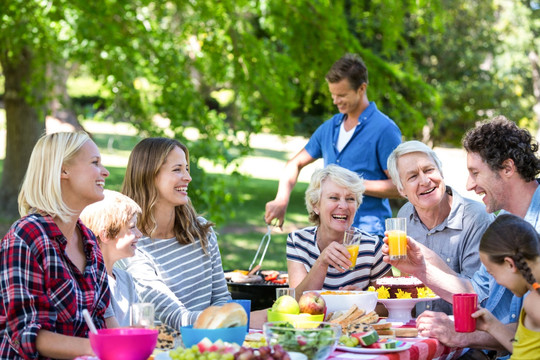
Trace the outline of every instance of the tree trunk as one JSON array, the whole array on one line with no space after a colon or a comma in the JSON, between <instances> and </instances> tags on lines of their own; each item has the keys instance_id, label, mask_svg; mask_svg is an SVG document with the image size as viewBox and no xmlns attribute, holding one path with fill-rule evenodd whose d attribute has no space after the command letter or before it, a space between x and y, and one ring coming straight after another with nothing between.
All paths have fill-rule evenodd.
<instances>
[{"instance_id":1,"label":"tree trunk","mask_svg":"<svg viewBox=\"0 0 540 360\"><path fill-rule=\"evenodd\" d=\"M54 84L52 91L52 95L49 104L49 112L51 115L46 117L46 127L47 133L62 131L74 131L85 130L78 120L77 115L73 109L71 99L67 91L67 81L72 68L66 68L66 61L61 61L54 63L48 63L47 79Z\"/></svg>"},{"instance_id":2,"label":"tree trunk","mask_svg":"<svg viewBox=\"0 0 540 360\"><path fill-rule=\"evenodd\" d=\"M14 219L18 217L17 197L27 168L28 161L34 145L45 129L45 124L43 120L45 116L45 106L36 105L46 92L45 82L41 76L37 81L32 75L46 70L33 63L32 52L25 47L18 56L8 58L5 54L0 59L5 78L5 92L4 99L6 114L6 156L4 162L0 190L0 215L5 218ZM34 99L35 103L29 103L26 99Z\"/></svg>"}]
</instances>

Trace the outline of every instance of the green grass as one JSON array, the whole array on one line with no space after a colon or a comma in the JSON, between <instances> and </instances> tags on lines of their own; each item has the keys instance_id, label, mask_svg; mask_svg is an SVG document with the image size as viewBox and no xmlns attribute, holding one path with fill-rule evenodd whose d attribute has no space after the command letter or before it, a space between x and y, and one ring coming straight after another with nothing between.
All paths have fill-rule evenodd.
<instances>
[{"instance_id":1,"label":"green grass","mask_svg":"<svg viewBox=\"0 0 540 360\"><path fill-rule=\"evenodd\" d=\"M114 134L93 133L92 137L97 146L99 147L103 157L107 154L111 154L123 156L128 157L131 151L134 147L142 138L142 137L137 136Z\"/></svg>"},{"instance_id":2,"label":"green grass","mask_svg":"<svg viewBox=\"0 0 540 360\"><path fill-rule=\"evenodd\" d=\"M110 174L109 176L106 180L106 188L110 190L119 191L121 190L121 186L125 175L125 167L118 167L108 166L106 167Z\"/></svg>"},{"instance_id":3,"label":"green grass","mask_svg":"<svg viewBox=\"0 0 540 360\"><path fill-rule=\"evenodd\" d=\"M222 255L224 269L247 269L252 261L267 229L264 219L265 203L274 198L277 188L277 181L247 178L242 187L240 196L243 201L236 210L237 217L230 220L222 227L216 229L219 233L218 240ZM282 232L277 228L272 232L270 243L262 264L263 268L267 269L286 270L286 238L288 234ZM304 194L307 184L303 183L298 183L292 194L286 217L286 225L293 222L296 227L303 227L308 225L307 214L304 204ZM242 229L248 229L256 227L253 231L242 231ZM237 192L241 189L233 188L230 192Z\"/></svg>"},{"instance_id":4,"label":"green grass","mask_svg":"<svg viewBox=\"0 0 540 360\"><path fill-rule=\"evenodd\" d=\"M235 180L226 191L236 195L240 202L234 205L234 218L226 214L225 222L217 224L215 229L218 234L218 240L225 269L247 269L255 255L266 229L264 221L265 204L274 198L277 190L278 181L245 177L241 181L239 186ZM92 131L92 138L99 147L102 157L106 159L112 156L127 160L132 149L140 141L142 137L113 133L105 133L97 131ZM263 262L263 269L269 269L286 270L286 241L287 233L283 232L276 228L273 232L269 246ZM307 215L304 203L304 194L307 183L298 183L292 194L286 217L286 225L294 224L293 228L308 226ZM111 176L107 178L106 185L107 189L119 191L125 175L125 167L106 164ZM252 156L287 160L287 152L255 148ZM0 228L5 232L10 226L14 219L0 219ZM108 129L108 123L104 123L102 128L98 123L98 129ZM227 178L227 174L212 174L212 176ZM4 160L0 159L0 175ZM208 220L213 221L212 216L208 214ZM274 171L282 171L282 169L275 169ZM0 121L0 127L4 123Z\"/></svg>"},{"instance_id":5,"label":"green grass","mask_svg":"<svg viewBox=\"0 0 540 360\"><path fill-rule=\"evenodd\" d=\"M217 223L215 230L218 234L218 240L221 252L224 269L247 269L255 256L258 247L267 229L264 220L265 204L274 198L278 184L278 180L268 180L249 177L245 177L239 183L230 181L230 187L225 190L239 199L239 203L233 204L235 217L231 218L227 213L224 223ZM293 190L286 216L286 230L282 233L277 227L272 233L270 243L262 265L264 269L286 270L286 239L289 231L309 225L304 200L304 194L308 184L299 182ZM111 156L127 159L133 147L140 141L141 137L118 134L110 134L93 132L92 136L104 158ZM125 174L125 167L106 165L110 173L105 186L109 189L119 191ZM276 158L284 161L288 158L286 152L255 148L252 156L257 156L261 158ZM0 219L0 224L7 230L12 220ZM397 210L402 205L402 201L394 200L397 204L393 204L392 209ZM227 179L228 175L224 174L212 174L211 176L219 177ZM4 161L0 159L0 173ZM211 222L213 220L211 215L206 215ZM282 171L282 169L272 169L272 171Z\"/></svg>"}]
</instances>

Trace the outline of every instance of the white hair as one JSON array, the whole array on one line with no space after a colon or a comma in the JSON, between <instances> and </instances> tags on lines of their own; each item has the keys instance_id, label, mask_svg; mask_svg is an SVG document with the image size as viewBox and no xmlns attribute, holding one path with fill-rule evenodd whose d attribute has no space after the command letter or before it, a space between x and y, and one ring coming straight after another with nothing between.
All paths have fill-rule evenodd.
<instances>
[{"instance_id":1,"label":"white hair","mask_svg":"<svg viewBox=\"0 0 540 360\"><path fill-rule=\"evenodd\" d=\"M439 172L440 172L442 176L442 165L440 161L435 152L428 146L420 141L412 140L413 141L408 141L401 144L397 147L394 150L390 155L387 160L387 167L392 181L397 187L398 191L403 192L403 185L402 181L399 176L399 172L397 166L398 159L402 156L407 154L416 152L423 153L430 157L435 163Z\"/></svg>"},{"instance_id":2,"label":"white hair","mask_svg":"<svg viewBox=\"0 0 540 360\"><path fill-rule=\"evenodd\" d=\"M365 190L364 181L358 174L352 171L334 164L331 164L326 167L315 171L312 176L310 183L306 191L305 196L306 207L309 215L309 221L317 225L320 225L320 220L319 215L314 212L314 207L318 205L320 201L322 184L328 179L332 180L336 184L345 188L352 192L355 196L356 200L356 209L361 205Z\"/></svg>"}]
</instances>

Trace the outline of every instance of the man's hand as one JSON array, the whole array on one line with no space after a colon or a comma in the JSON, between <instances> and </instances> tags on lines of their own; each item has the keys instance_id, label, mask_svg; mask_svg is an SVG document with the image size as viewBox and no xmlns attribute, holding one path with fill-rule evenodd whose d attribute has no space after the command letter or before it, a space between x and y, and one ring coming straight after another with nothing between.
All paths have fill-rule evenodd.
<instances>
[{"instance_id":1,"label":"man's hand","mask_svg":"<svg viewBox=\"0 0 540 360\"><path fill-rule=\"evenodd\" d=\"M416 326L420 336L435 338L440 341L444 345L450 347L466 347L468 344L466 338L471 333L456 333L454 327L454 322L445 313L439 312L425 311L416 319Z\"/></svg>"},{"instance_id":2,"label":"man's hand","mask_svg":"<svg viewBox=\"0 0 540 360\"><path fill-rule=\"evenodd\" d=\"M288 202L280 200L275 199L275 200L268 202L265 207L265 214L264 219L266 224L271 224L274 219L278 219L278 223L277 226L282 230L284 219L288 204Z\"/></svg>"},{"instance_id":3,"label":"man's hand","mask_svg":"<svg viewBox=\"0 0 540 360\"><path fill-rule=\"evenodd\" d=\"M425 271L426 266L425 261L424 255L422 250L422 246L411 237L407 237L407 257L402 259L394 260L390 260L389 254L389 250L387 233L385 232L384 244L382 248L383 257L383 261L384 261L392 265L401 271L405 273L411 274L418 277L419 273Z\"/></svg>"}]
</instances>

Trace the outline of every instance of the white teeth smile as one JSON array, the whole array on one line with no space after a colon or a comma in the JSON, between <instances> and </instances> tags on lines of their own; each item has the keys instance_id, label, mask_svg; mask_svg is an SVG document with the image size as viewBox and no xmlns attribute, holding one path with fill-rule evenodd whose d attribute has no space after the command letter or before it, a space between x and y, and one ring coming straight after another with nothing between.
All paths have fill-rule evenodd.
<instances>
[{"instance_id":1,"label":"white teeth smile","mask_svg":"<svg viewBox=\"0 0 540 360\"><path fill-rule=\"evenodd\" d=\"M345 215L332 215L333 218L337 220L345 220L349 217Z\"/></svg>"},{"instance_id":2,"label":"white teeth smile","mask_svg":"<svg viewBox=\"0 0 540 360\"><path fill-rule=\"evenodd\" d=\"M182 187L176 187L175 190L185 192L187 192L188 187L186 186Z\"/></svg>"},{"instance_id":3,"label":"white teeth smile","mask_svg":"<svg viewBox=\"0 0 540 360\"><path fill-rule=\"evenodd\" d=\"M425 195L433 192L433 190L434 192L436 188L433 188L425 192L421 193L421 195Z\"/></svg>"},{"instance_id":4,"label":"white teeth smile","mask_svg":"<svg viewBox=\"0 0 540 360\"><path fill-rule=\"evenodd\" d=\"M97 181L96 184L101 187L104 187L105 183L105 181Z\"/></svg>"}]
</instances>

